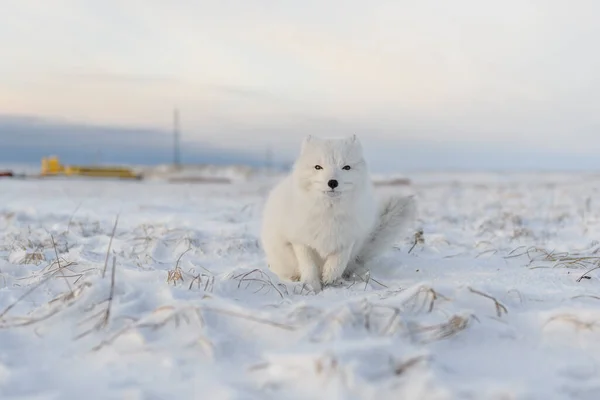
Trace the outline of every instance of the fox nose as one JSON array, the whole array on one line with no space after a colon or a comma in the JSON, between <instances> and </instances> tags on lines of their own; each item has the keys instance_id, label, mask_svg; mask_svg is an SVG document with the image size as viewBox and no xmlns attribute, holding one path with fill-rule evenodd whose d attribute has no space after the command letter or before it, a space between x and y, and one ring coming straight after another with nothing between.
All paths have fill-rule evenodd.
<instances>
[{"instance_id":1,"label":"fox nose","mask_svg":"<svg viewBox=\"0 0 600 400\"><path fill-rule=\"evenodd\" d=\"M338 185L338 181L336 180L330 180L328 181L328 185L331 189L335 189Z\"/></svg>"}]
</instances>

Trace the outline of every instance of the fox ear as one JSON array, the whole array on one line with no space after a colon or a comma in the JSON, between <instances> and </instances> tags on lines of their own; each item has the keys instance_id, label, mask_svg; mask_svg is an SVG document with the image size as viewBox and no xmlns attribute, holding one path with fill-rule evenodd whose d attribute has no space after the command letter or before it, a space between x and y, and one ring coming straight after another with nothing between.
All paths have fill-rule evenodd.
<instances>
[{"instance_id":1,"label":"fox ear","mask_svg":"<svg viewBox=\"0 0 600 400\"><path fill-rule=\"evenodd\" d=\"M352 136L348 137L347 141L346 142L349 147L350 148L359 153L362 154L363 148L362 150L362 145L360 141L354 133Z\"/></svg>"},{"instance_id":2,"label":"fox ear","mask_svg":"<svg viewBox=\"0 0 600 400\"><path fill-rule=\"evenodd\" d=\"M302 143L301 150L303 152L304 152L307 146L313 139L312 135L307 135L304 139Z\"/></svg>"}]
</instances>

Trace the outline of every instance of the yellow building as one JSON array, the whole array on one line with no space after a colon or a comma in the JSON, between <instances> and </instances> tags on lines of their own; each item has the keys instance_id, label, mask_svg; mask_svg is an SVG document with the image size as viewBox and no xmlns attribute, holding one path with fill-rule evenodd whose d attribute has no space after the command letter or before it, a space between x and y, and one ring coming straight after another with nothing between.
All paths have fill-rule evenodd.
<instances>
[{"instance_id":1,"label":"yellow building","mask_svg":"<svg viewBox=\"0 0 600 400\"><path fill-rule=\"evenodd\" d=\"M108 178L131 179L140 179L141 177L132 170L124 167L102 166L68 166L62 165L56 156L42 158L41 167L41 176L57 176L61 175L68 176L106 177Z\"/></svg>"}]
</instances>

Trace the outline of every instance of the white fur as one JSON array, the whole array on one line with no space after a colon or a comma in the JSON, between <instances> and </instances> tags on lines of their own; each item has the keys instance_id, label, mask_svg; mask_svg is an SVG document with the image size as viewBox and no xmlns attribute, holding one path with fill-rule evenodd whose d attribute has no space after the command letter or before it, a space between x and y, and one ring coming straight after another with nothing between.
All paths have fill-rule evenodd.
<instances>
[{"instance_id":1,"label":"white fur","mask_svg":"<svg viewBox=\"0 0 600 400\"><path fill-rule=\"evenodd\" d=\"M294 166L292 172L272 190L265 206L262 229L262 242L270 269L283 279L298 280L308 284L316 291L321 290L322 284L331 284L345 273L350 273L374 258L397 238L399 231L414 216L414 205L411 199L391 198L380 208L376 203L368 170L363 155L362 147L356 136L340 139L323 139L309 136L303 141L301 153ZM332 179L337 179L339 186L332 190L327 184ZM350 166L350 170L344 170L343 166ZM315 169L316 165L322 166L320 170Z\"/></svg>"}]
</instances>

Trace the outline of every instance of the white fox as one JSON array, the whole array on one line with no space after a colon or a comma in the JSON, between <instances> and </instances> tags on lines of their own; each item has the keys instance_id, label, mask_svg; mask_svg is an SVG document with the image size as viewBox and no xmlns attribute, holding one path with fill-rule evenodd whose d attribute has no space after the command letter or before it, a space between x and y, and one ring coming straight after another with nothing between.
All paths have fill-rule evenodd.
<instances>
[{"instance_id":1,"label":"white fox","mask_svg":"<svg viewBox=\"0 0 600 400\"><path fill-rule=\"evenodd\" d=\"M414 220L416 208L412 197L391 197L380 206L376 202L371 181L360 142L355 136L338 139L325 139L308 136L304 139L300 156L294 165L292 172L271 191L265 206L261 237L269 268L282 279L305 282L316 292L320 291L322 287L352 273L377 257L397 240L407 226Z\"/></svg>"}]
</instances>

